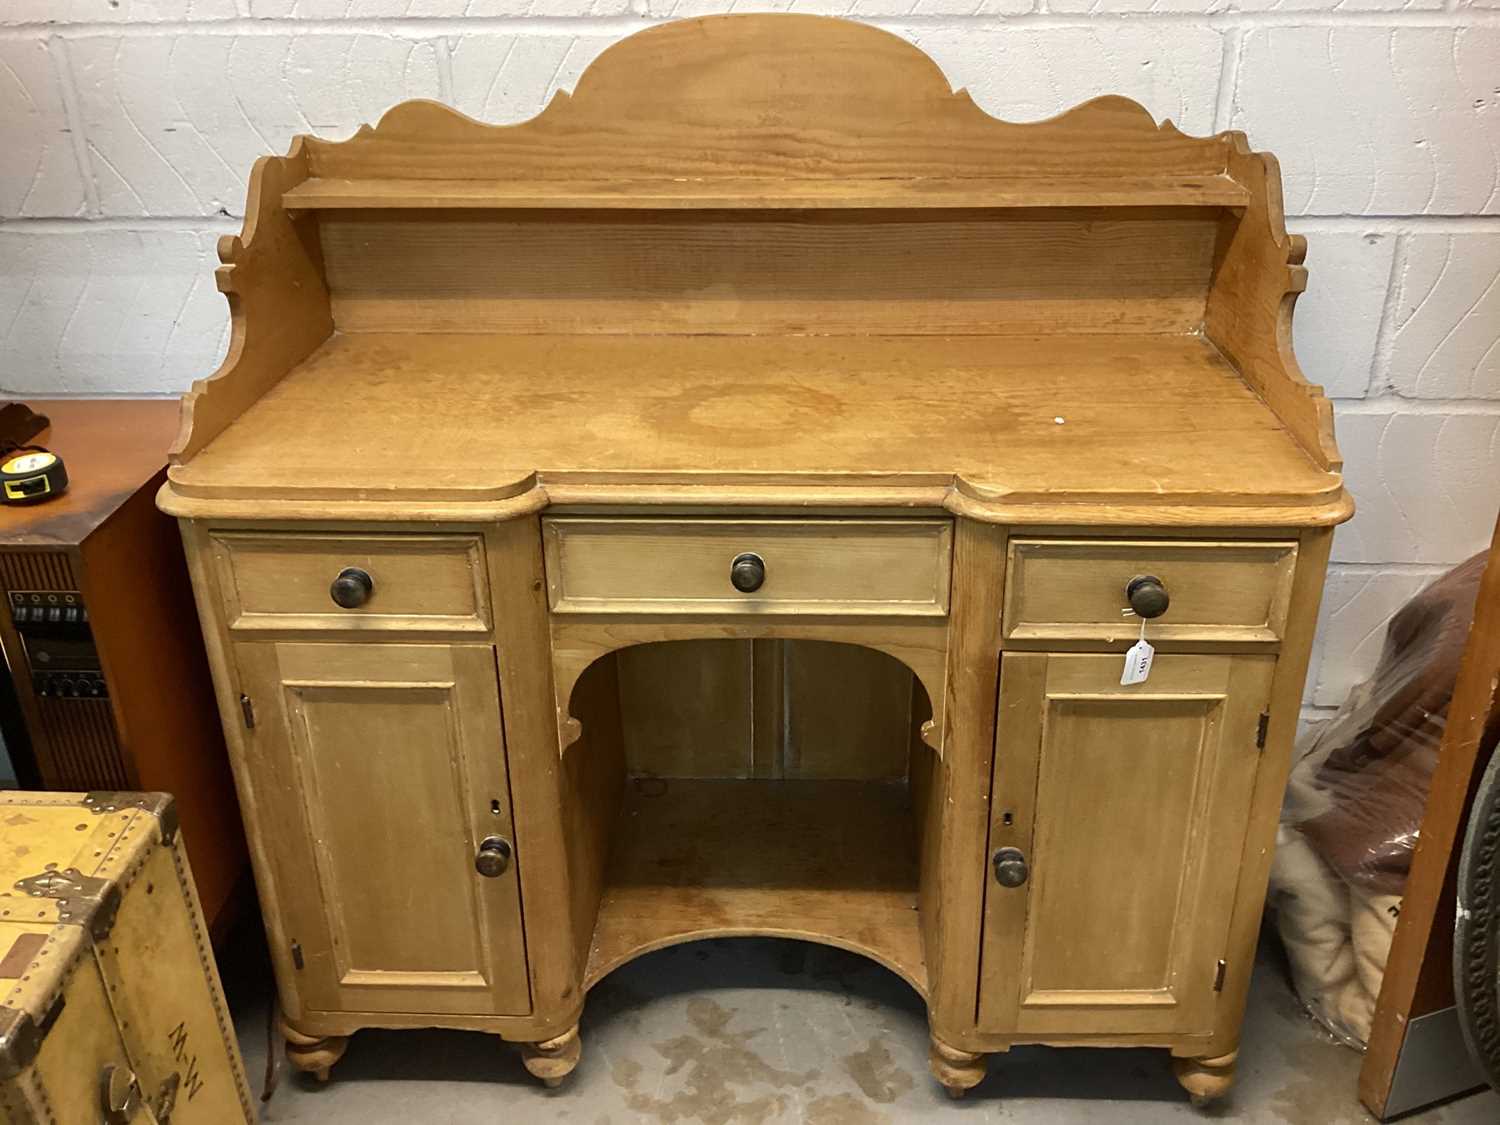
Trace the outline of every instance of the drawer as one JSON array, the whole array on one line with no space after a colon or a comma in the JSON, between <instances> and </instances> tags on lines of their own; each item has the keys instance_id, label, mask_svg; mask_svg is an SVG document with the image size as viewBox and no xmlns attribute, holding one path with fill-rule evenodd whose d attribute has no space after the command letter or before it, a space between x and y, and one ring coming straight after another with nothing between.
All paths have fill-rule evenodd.
<instances>
[{"instance_id":1,"label":"drawer","mask_svg":"<svg viewBox=\"0 0 1500 1125\"><path fill-rule=\"evenodd\" d=\"M908 615L943 616L948 608L951 525L948 520L760 520L588 518L558 517L543 520L550 604L555 613ZM731 566L741 555L754 555L763 562L763 580L757 589L741 591L731 580Z\"/></svg>"},{"instance_id":2,"label":"drawer","mask_svg":"<svg viewBox=\"0 0 1500 1125\"><path fill-rule=\"evenodd\" d=\"M486 632L491 626L483 541L478 535L364 535L239 532L214 532L210 538L229 627L234 630L289 630ZM330 586L348 567L363 571L370 579L369 593L360 604L346 607L335 602Z\"/></svg>"},{"instance_id":3,"label":"drawer","mask_svg":"<svg viewBox=\"0 0 1500 1125\"><path fill-rule=\"evenodd\" d=\"M1295 541L1225 541L1014 539L1010 540L1003 624L1004 637L1011 641L1122 641L1138 635L1141 619L1121 613L1128 605L1125 587L1136 575L1153 575L1162 580L1171 601L1166 612L1148 622L1148 640L1276 642L1283 634L1296 556Z\"/></svg>"}]
</instances>

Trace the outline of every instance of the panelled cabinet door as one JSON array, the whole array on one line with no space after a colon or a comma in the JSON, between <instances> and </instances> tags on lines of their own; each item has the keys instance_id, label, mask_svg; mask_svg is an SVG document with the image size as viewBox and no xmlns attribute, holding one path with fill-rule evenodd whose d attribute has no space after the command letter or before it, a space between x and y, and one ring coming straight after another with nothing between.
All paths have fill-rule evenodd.
<instances>
[{"instance_id":1,"label":"panelled cabinet door","mask_svg":"<svg viewBox=\"0 0 1500 1125\"><path fill-rule=\"evenodd\" d=\"M979 1015L983 1029L1043 1036L1052 1033L1204 1033L1213 1030L1216 978L1225 947L1260 750L1257 745L1260 714L1268 697L1275 657L1255 655L1158 655L1147 682L1121 687L1122 655L1009 653L1003 658ZM1025 865L1011 861L1004 886L993 868L994 852L1017 848Z\"/></svg>"},{"instance_id":2,"label":"panelled cabinet door","mask_svg":"<svg viewBox=\"0 0 1500 1125\"><path fill-rule=\"evenodd\" d=\"M494 649L487 645L325 644L266 642L237 645L236 658L255 724L245 732L262 834L272 869L287 950L303 1008L323 1011L525 1014L530 1008L510 810ZM506 847L486 865L498 874L483 876L475 865L480 845L489 837L502 837Z\"/></svg>"}]
</instances>

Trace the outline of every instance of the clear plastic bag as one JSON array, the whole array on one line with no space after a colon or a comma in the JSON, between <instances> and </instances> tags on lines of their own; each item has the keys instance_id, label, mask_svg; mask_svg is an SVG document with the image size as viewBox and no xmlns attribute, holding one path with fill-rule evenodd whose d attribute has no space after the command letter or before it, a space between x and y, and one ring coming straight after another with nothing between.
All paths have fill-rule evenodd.
<instances>
[{"instance_id":1,"label":"clear plastic bag","mask_svg":"<svg viewBox=\"0 0 1500 1125\"><path fill-rule=\"evenodd\" d=\"M1447 710L1468 634L1486 556L1481 552L1416 594L1390 621L1375 674L1354 689L1331 720L1309 731L1300 742L1283 809L1278 851L1272 872L1272 901L1299 995L1315 1016L1342 1040L1359 1047L1366 1041L1441 742Z\"/></svg>"}]
</instances>

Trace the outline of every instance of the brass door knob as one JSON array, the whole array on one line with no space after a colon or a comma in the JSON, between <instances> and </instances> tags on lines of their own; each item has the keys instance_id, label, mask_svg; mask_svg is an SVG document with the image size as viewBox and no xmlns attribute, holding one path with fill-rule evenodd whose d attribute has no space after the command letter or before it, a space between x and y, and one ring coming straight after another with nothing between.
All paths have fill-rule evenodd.
<instances>
[{"instance_id":1,"label":"brass door knob","mask_svg":"<svg viewBox=\"0 0 1500 1125\"><path fill-rule=\"evenodd\" d=\"M1153 575L1139 575L1132 578L1127 584L1125 591L1130 606L1137 616L1148 619L1159 617L1169 608L1170 598L1162 580Z\"/></svg>"},{"instance_id":2,"label":"brass door knob","mask_svg":"<svg viewBox=\"0 0 1500 1125\"><path fill-rule=\"evenodd\" d=\"M370 575L361 568L347 567L340 571L330 586L330 595L333 601L342 608L351 609L356 608L366 603L373 592L373 581Z\"/></svg>"},{"instance_id":3,"label":"brass door knob","mask_svg":"<svg viewBox=\"0 0 1500 1125\"><path fill-rule=\"evenodd\" d=\"M732 561L730 573L731 584L738 590L745 593L753 592L759 589L765 580L766 572L764 560L757 554L750 552L738 554Z\"/></svg>"},{"instance_id":4,"label":"brass door knob","mask_svg":"<svg viewBox=\"0 0 1500 1125\"><path fill-rule=\"evenodd\" d=\"M480 843L475 859L475 867L478 873L487 878L495 878L504 873L509 865L512 854L512 847L508 840L499 836L488 836Z\"/></svg>"},{"instance_id":5,"label":"brass door knob","mask_svg":"<svg viewBox=\"0 0 1500 1125\"><path fill-rule=\"evenodd\" d=\"M1013 847L1003 847L996 851L993 858L994 875L999 884L1008 888L1016 888L1024 884L1029 876L1029 867L1023 852Z\"/></svg>"}]
</instances>

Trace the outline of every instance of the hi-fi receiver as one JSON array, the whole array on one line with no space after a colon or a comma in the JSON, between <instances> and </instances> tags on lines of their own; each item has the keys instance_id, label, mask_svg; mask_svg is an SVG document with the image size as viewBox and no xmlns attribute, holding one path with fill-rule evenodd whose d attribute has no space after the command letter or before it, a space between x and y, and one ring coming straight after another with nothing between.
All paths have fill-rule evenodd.
<instances>
[{"instance_id":1,"label":"hi-fi receiver","mask_svg":"<svg viewBox=\"0 0 1500 1125\"><path fill-rule=\"evenodd\" d=\"M31 670L32 689L37 696L65 699L99 699L108 697L108 687L92 637L87 610L78 591L28 591L12 590L9 594L11 618L24 647Z\"/></svg>"},{"instance_id":2,"label":"hi-fi receiver","mask_svg":"<svg viewBox=\"0 0 1500 1125\"><path fill-rule=\"evenodd\" d=\"M201 901L210 924L227 925L239 904L248 904L247 862L239 814L200 630L177 529L154 505L177 421L177 403L163 400L72 400L33 404L50 419L50 429L8 441L42 441L68 461L69 488L39 505L0 505L0 642L10 682L0 675L0 730L23 785L74 791L153 790L173 792ZM0 443L6 440L4 411L0 409Z\"/></svg>"}]
</instances>

